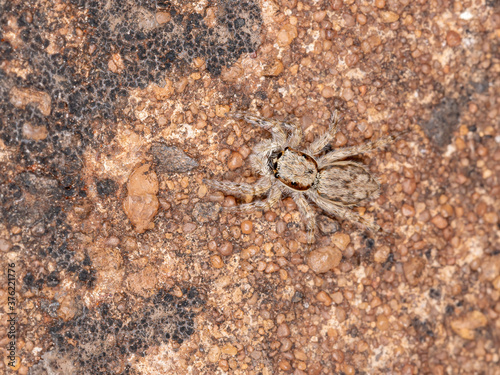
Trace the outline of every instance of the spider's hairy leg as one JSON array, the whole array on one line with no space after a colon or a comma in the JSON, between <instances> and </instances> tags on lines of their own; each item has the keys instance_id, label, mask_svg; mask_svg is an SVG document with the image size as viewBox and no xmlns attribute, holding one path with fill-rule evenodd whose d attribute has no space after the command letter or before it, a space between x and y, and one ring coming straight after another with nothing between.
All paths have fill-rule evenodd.
<instances>
[{"instance_id":1,"label":"spider's hairy leg","mask_svg":"<svg viewBox=\"0 0 500 375\"><path fill-rule=\"evenodd\" d=\"M312 192L308 194L308 195L311 200L319 207L323 209L325 212L330 213L341 219L347 219L352 222L357 223L369 229L374 232L378 232L381 228L376 224L367 220L361 216L357 213L353 211L348 207L337 204L336 203L321 196L316 192Z\"/></svg>"},{"instance_id":2,"label":"spider's hairy leg","mask_svg":"<svg viewBox=\"0 0 500 375\"><path fill-rule=\"evenodd\" d=\"M256 201L251 203L243 204L237 206L226 208L226 210L234 211L249 212L260 210L268 210L278 202L281 197L281 191L276 184L271 187L268 196L266 200L262 201Z\"/></svg>"},{"instance_id":3,"label":"spider's hairy leg","mask_svg":"<svg viewBox=\"0 0 500 375\"><path fill-rule=\"evenodd\" d=\"M261 195L267 191L271 188L273 182L271 178L266 176L267 177L261 177L255 184L239 183L228 181L208 180L204 179L203 182L208 185L214 188L222 191L226 193L240 195L249 195L256 196Z\"/></svg>"},{"instance_id":4,"label":"spider's hairy leg","mask_svg":"<svg viewBox=\"0 0 500 375\"><path fill-rule=\"evenodd\" d=\"M272 134L273 140L281 144L284 144L286 140L286 133L281 125L280 121L275 120L253 115L247 112L241 111L237 111L228 113L228 117L229 116L236 119L242 119L246 121L251 124L255 125L267 130Z\"/></svg>"},{"instance_id":5,"label":"spider's hairy leg","mask_svg":"<svg viewBox=\"0 0 500 375\"><path fill-rule=\"evenodd\" d=\"M393 142L401 136L408 132L402 132L402 133L382 138L373 142L371 142L354 146L342 148L335 150L324 155L318 159L318 166L320 169L331 165L337 161L350 157L368 152L380 148Z\"/></svg>"},{"instance_id":6,"label":"spider's hairy leg","mask_svg":"<svg viewBox=\"0 0 500 375\"><path fill-rule=\"evenodd\" d=\"M296 204L306 224L307 232L307 243L313 243L315 239L316 221L316 215L313 209L307 201L303 194L295 192L291 195Z\"/></svg>"},{"instance_id":7,"label":"spider's hairy leg","mask_svg":"<svg viewBox=\"0 0 500 375\"><path fill-rule=\"evenodd\" d=\"M333 140L338 129L338 125L340 118L338 111L339 110L335 110L331 118L331 122L327 131L309 145L307 152L311 155L317 155L327 146L329 142Z\"/></svg>"},{"instance_id":8,"label":"spider's hairy leg","mask_svg":"<svg viewBox=\"0 0 500 375\"><path fill-rule=\"evenodd\" d=\"M299 146L303 139L303 133L300 124L294 123L283 122L282 125L285 129L291 133L287 140L287 146L291 148L296 148Z\"/></svg>"}]
</instances>

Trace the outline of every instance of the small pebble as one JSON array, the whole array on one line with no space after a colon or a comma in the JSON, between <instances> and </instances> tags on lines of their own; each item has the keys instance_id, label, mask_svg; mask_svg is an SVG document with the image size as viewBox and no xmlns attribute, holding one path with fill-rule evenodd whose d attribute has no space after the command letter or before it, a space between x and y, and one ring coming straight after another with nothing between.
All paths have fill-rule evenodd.
<instances>
[{"instance_id":1,"label":"small pebble","mask_svg":"<svg viewBox=\"0 0 500 375\"><path fill-rule=\"evenodd\" d=\"M289 361L282 359L278 362L278 364L279 368L284 371L288 371L292 369L292 368Z\"/></svg>"},{"instance_id":2,"label":"small pebble","mask_svg":"<svg viewBox=\"0 0 500 375\"><path fill-rule=\"evenodd\" d=\"M233 247L232 243L228 241L224 241L220 247L219 246L218 251L221 255L226 256L228 256L232 254L233 252ZM221 267L217 267L215 268L220 268ZM215 265L213 266L215 267Z\"/></svg>"},{"instance_id":3,"label":"small pebble","mask_svg":"<svg viewBox=\"0 0 500 375\"><path fill-rule=\"evenodd\" d=\"M402 184L402 189L404 193L408 195L412 195L416 189L416 183L414 179L405 179Z\"/></svg>"},{"instance_id":4,"label":"small pebble","mask_svg":"<svg viewBox=\"0 0 500 375\"><path fill-rule=\"evenodd\" d=\"M283 323L279 325L277 329L277 336L280 338L286 337L290 336L290 330L287 324L285 323Z\"/></svg>"},{"instance_id":5,"label":"small pebble","mask_svg":"<svg viewBox=\"0 0 500 375\"><path fill-rule=\"evenodd\" d=\"M342 251L344 251L350 243L351 241L350 237L347 233L336 232L331 238L333 244L337 247Z\"/></svg>"},{"instance_id":6,"label":"small pebble","mask_svg":"<svg viewBox=\"0 0 500 375\"><path fill-rule=\"evenodd\" d=\"M193 223L187 222L189 223L185 223L182 228L184 234L185 233L190 233L194 231L196 229L197 225Z\"/></svg>"},{"instance_id":7,"label":"small pebble","mask_svg":"<svg viewBox=\"0 0 500 375\"><path fill-rule=\"evenodd\" d=\"M399 20L399 16L397 13L390 11L381 11L379 12L381 19L381 21L384 23L391 23L395 22Z\"/></svg>"},{"instance_id":8,"label":"small pebble","mask_svg":"<svg viewBox=\"0 0 500 375\"><path fill-rule=\"evenodd\" d=\"M269 263L268 263L264 271L264 272L268 274L273 273L279 270L281 268L275 263L271 262Z\"/></svg>"},{"instance_id":9,"label":"small pebble","mask_svg":"<svg viewBox=\"0 0 500 375\"><path fill-rule=\"evenodd\" d=\"M326 306L330 306L332 302L332 298L329 295L329 294L324 291L320 291L316 296L316 299L320 302L324 304Z\"/></svg>"},{"instance_id":10,"label":"small pebble","mask_svg":"<svg viewBox=\"0 0 500 375\"><path fill-rule=\"evenodd\" d=\"M216 345L215 345L211 347L208 352L208 357L207 357L209 362L214 363L218 362L221 353L220 348Z\"/></svg>"},{"instance_id":11,"label":"small pebble","mask_svg":"<svg viewBox=\"0 0 500 375\"><path fill-rule=\"evenodd\" d=\"M308 256L308 264L311 269L316 273L324 273L339 265L342 258L342 253L338 250L332 247L323 247L316 250L311 251Z\"/></svg>"},{"instance_id":12,"label":"small pebble","mask_svg":"<svg viewBox=\"0 0 500 375\"><path fill-rule=\"evenodd\" d=\"M443 229L447 227L448 226L448 222L445 218L440 215L436 215L436 216L432 218L431 222L439 229Z\"/></svg>"},{"instance_id":13,"label":"small pebble","mask_svg":"<svg viewBox=\"0 0 500 375\"><path fill-rule=\"evenodd\" d=\"M267 211L264 216L265 220L269 222L273 222L275 221L277 216L275 212L269 211Z\"/></svg>"},{"instance_id":14,"label":"small pebble","mask_svg":"<svg viewBox=\"0 0 500 375\"><path fill-rule=\"evenodd\" d=\"M412 217L415 215L415 211L414 207L407 204L403 204L401 211L403 215L408 217Z\"/></svg>"},{"instance_id":15,"label":"small pebble","mask_svg":"<svg viewBox=\"0 0 500 375\"><path fill-rule=\"evenodd\" d=\"M403 264L403 268L404 274L406 279L410 285L417 285L421 278L426 263L425 260L419 257L413 257Z\"/></svg>"},{"instance_id":16,"label":"small pebble","mask_svg":"<svg viewBox=\"0 0 500 375\"><path fill-rule=\"evenodd\" d=\"M483 218L486 223L493 224L493 225L498 223L499 219L497 212L488 212L486 213L485 213Z\"/></svg>"},{"instance_id":17,"label":"small pebble","mask_svg":"<svg viewBox=\"0 0 500 375\"><path fill-rule=\"evenodd\" d=\"M211 263L214 268L219 269L223 267L224 265L224 263L222 259L219 255L213 255L210 259Z\"/></svg>"},{"instance_id":18,"label":"small pebble","mask_svg":"<svg viewBox=\"0 0 500 375\"><path fill-rule=\"evenodd\" d=\"M249 234L251 233L253 229L253 225L252 221L248 220L246 220L241 223L241 230L243 234Z\"/></svg>"},{"instance_id":19,"label":"small pebble","mask_svg":"<svg viewBox=\"0 0 500 375\"><path fill-rule=\"evenodd\" d=\"M5 252L9 252L12 247L12 245L10 241L6 239L0 238L0 251Z\"/></svg>"},{"instance_id":20,"label":"small pebble","mask_svg":"<svg viewBox=\"0 0 500 375\"><path fill-rule=\"evenodd\" d=\"M390 253L390 249L388 246L384 245L377 249L374 254L374 261L378 263L384 263L387 259Z\"/></svg>"},{"instance_id":21,"label":"small pebble","mask_svg":"<svg viewBox=\"0 0 500 375\"><path fill-rule=\"evenodd\" d=\"M335 96L335 90L332 88L328 86L325 86L321 92L321 95L325 98L331 98Z\"/></svg>"},{"instance_id":22,"label":"small pebble","mask_svg":"<svg viewBox=\"0 0 500 375\"><path fill-rule=\"evenodd\" d=\"M230 157L227 163L227 165L230 170L234 170L242 166L243 162L243 159L240 153L238 152L233 152Z\"/></svg>"},{"instance_id":23,"label":"small pebble","mask_svg":"<svg viewBox=\"0 0 500 375\"><path fill-rule=\"evenodd\" d=\"M254 246L251 246L242 250L240 254L241 259L245 260L254 257L260 250L258 246L252 245Z\"/></svg>"},{"instance_id":24,"label":"small pebble","mask_svg":"<svg viewBox=\"0 0 500 375\"><path fill-rule=\"evenodd\" d=\"M457 334L463 338L467 340L473 340L475 337L475 330L479 328L484 327L489 323L486 317L482 312L475 310L459 318L452 321L450 325L453 331Z\"/></svg>"},{"instance_id":25,"label":"small pebble","mask_svg":"<svg viewBox=\"0 0 500 375\"><path fill-rule=\"evenodd\" d=\"M280 29L277 36L277 41L280 46L286 46L292 43L295 38L296 38L298 34L297 29L294 25L287 24Z\"/></svg>"},{"instance_id":26,"label":"small pebble","mask_svg":"<svg viewBox=\"0 0 500 375\"><path fill-rule=\"evenodd\" d=\"M376 324L378 329L382 331L385 331L390 328L388 327L390 326L389 321L386 316L382 314L382 315L377 316L377 322Z\"/></svg>"},{"instance_id":27,"label":"small pebble","mask_svg":"<svg viewBox=\"0 0 500 375\"><path fill-rule=\"evenodd\" d=\"M448 45L448 46L453 47L459 46L461 43L461 36L455 31L450 30L450 31L447 32L446 37L446 41Z\"/></svg>"}]
</instances>

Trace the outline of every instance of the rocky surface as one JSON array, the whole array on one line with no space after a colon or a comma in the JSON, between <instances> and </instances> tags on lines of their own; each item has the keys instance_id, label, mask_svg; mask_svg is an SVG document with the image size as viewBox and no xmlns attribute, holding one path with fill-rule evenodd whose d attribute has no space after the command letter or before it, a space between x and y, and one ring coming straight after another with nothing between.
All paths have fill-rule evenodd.
<instances>
[{"instance_id":1,"label":"rocky surface","mask_svg":"<svg viewBox=\"0 0 500 375\"><path fill-rule=\"evenodd\" d=\"M500 374L500 186L499 61L500 9L494 1L374 0L208 2L48 0L0 2L0 261L0 312L7 313L8 263L16 266L16 371L20 374L224 374ZM202 180L213 178L252 183L257 179L248 162L253 146L269 136L265 131L224 116L230 109L241 109L269 117L299 122L309 143L327 129L333 111L338 108L343 118L331 148L355 145L407 130L393 145L361 157L382 184L381 196L356 210L384 228L376 235L345 221L320 215L316 244L306 245L306 232L294 201L288 197L267 212L241 213L228 209L251 198L227 196L209 189ZM0 370L5 370L9 323L0 321Z\"/></svg>"}]
</instances>

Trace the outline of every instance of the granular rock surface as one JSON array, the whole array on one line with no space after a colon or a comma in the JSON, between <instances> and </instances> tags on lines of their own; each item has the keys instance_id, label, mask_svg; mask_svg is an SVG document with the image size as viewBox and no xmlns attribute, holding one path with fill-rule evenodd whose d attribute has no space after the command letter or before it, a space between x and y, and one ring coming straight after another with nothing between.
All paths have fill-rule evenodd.
<instances>
[{"instance_id":1,"label":"granular rock surface","mask_svg":"<svg viewBox=\"0 0 500 375\"><path fill-rule=\"evenodd\" d=\"M7 373L38 374L500 374L500 54L500 8L495 1L400 0L260 1L134 1L41 0L0 2L0 314L0 369ZM207 187L204 178L254 183L257 179L248 158L256 144L271 136L263 130L224 115L235 109L301 124L307 144L327 129L335 108L343 115L338 134L326 150L356 145L406 131L394 144L357 158L381 181L381 196L354 210L384 228L378 234L321 212L315 244L307 245L305 227L293 199L286 198L266 212L244 213L229 209L252 198L229 196ZM15 366L7 364L10 326L5 314L15 311ZM9 298L8 268L15 271L15 310L9 310Z\"/></svg>"}]
</instances>

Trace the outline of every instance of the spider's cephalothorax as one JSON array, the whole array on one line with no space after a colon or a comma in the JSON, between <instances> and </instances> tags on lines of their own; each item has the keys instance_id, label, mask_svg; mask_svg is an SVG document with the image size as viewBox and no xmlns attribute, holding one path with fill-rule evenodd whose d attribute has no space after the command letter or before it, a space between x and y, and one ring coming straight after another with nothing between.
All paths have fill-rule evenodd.
<instances>
[{"instance_id":1,"label":"spider's cephalothorax","mask_svg":"<svg viewBox=\"0 0 500 375\"><path fill-rule=\"evenodd\" d=\"M262 176L254 185L225 181L205 181L210 185L227 193L233 194L258 196L268 192L267 199L237 206L239 210L249 211L257 209L270 209L280 198L283 193L290 195L294 200L306 223L308 231L308 241L313 242L316 225L315 214L308 201L312 201L325 211L339 218L346 219L359 223L374 231L380 230L379 226L366 220L350 208L365 200L376 197L379 192L379 183L365 168L362 164L345 159L370 151L394 141L395 136L390 136L371 143L338 149L318 156L335 136L339 119L336 111L328 131L313 142L303 152L297 149L302 139L302 131L299 125L259 117L243 112L232 112L231 117L238 119L243 119L250 123L261 127L271 132L272 138L256 145L251 156L252 168Z\"/></svg>"}]
</instances>

